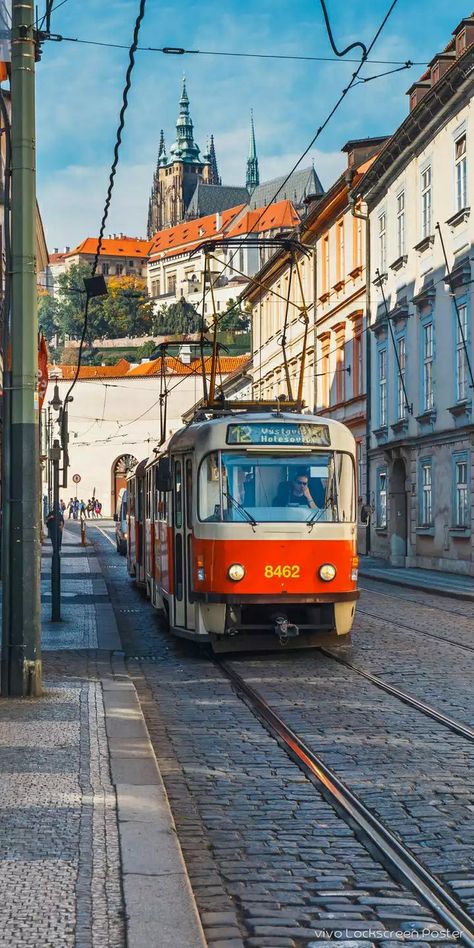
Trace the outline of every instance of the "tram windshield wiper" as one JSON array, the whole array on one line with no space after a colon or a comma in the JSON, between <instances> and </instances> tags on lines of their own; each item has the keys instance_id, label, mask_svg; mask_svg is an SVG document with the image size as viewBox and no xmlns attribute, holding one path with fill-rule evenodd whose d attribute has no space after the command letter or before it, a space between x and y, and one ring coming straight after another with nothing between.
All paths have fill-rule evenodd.
<instances>
[{"instance_id":1,"label":"tram windshield wiper","mask_svg":"<svg viewBox=\"0 0 474 948\"><path fill-rule=\"evenodd\" d=\"M315 523L321 520L326 511L331 507L334 509L336 506L335 498L331 496L327 498L327 499L323 508L319 508L310 516L306 522L310 530L311 531Z\"/></svg>"},{"instance_id":2,"label":"tram windshield wiper","mask_svg":"<svg viewBox=\"0 0 474 948\"><path fill-rule=\"evenodd\" d=\"M256 527L258 524L254 517L250 514L242 504L238 501L228 492L224 492L224 496L228 498L228 499L234 507L236 509L240 511L246 517L248 522L251 523L252 527Z\"/></svg>"}]
</instances>

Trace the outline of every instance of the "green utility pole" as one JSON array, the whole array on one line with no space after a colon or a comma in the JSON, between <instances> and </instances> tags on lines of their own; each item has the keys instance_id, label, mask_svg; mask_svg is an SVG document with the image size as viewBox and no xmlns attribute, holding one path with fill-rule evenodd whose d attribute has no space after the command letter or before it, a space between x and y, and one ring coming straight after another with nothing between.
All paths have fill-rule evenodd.
<instances>
[{"instance_id":1,"label":"green utility pole","mask_svg":"<svg viewBox=\"0 0 474 948\"><path fill-rule=\"evenodd\" d=\"M37 350L38 331L36 297L35 224L36 205L35 184L35 67L34 8L33 0L12 0L12 60L11 64L12 142L12 248L11 271L12 307L11 330L11 470L9 500L9 568L2 565L2 574L9 577L9 589L4 597L9 606L3 616L2 689L4 695L17 696L37 695L41 693L40 614L40 539L38 475L39 457Z\"/></svg>"}]
</instances>

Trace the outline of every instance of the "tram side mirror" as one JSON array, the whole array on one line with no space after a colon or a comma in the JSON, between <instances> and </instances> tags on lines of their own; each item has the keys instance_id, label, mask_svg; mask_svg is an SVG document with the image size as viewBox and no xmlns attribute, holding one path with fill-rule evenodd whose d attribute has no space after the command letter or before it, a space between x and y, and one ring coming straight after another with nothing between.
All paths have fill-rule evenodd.
<instances>
[{"instance_id":1,"label":"tram side mirror","mask_svg":"<svg viewBox=\"0 0 474 948\"><path fill-rule=\"evenodd\" d=\"M367 524L370 522L372 511L370 504L366 504L361 507L360 514L360 520L362 524Z\"/></svg>"},{"instance_id":2,"label":"tram side mirror","mask_svg":"<svg viewBox=\"0 0 474 948\"><path fill-rule=\"evenodd\" d=\"M157 480L157 487L160 492L169 492L172 488L172 483L170 459L166 456L161 458L158 463Z\"/></svg>"}]
</instances>

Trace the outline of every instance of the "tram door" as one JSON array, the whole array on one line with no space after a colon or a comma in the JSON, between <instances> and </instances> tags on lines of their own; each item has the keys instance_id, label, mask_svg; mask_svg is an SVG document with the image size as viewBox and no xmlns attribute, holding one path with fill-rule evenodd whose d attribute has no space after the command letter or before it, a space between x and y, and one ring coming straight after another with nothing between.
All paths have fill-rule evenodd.
<instances>
[{"instance_id":1,"label":"tram door","mask_svg":"<svg viewBox=\"0 0 474 948\"><path fill-rule=\"evenodd\" d=\"M192 601L192 527L193 477L192 456L185 456L174 459L173 478L173 515L174 565L174 626L194 630L195 624L194 605Z\"/></svg>"}]
</instances>

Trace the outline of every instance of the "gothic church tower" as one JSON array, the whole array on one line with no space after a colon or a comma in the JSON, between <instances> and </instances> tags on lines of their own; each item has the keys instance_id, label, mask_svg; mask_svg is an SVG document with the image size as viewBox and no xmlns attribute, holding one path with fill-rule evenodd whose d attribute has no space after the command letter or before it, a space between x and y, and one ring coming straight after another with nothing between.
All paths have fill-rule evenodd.
<instances>
[{"instance_id":1,"label":"gothic church tower","mask_svg":"<svg viewBox=\"0 0 474 948\"><path fill-rule=\"evenodd\" d=\"M220 184L218 173L213 136L210 143L209 153L201 158L200 150L193 137L193 124L189 111L189 101L186 89L185 78L179 103L179 113L176 125L176 140L170 148L168 157L165 146L163 131L161 131L158 159L149 204L147 233L150 238L156 231L181 223L185 218L186 211L198 182Z\"/></svg>"}]
</instances>

